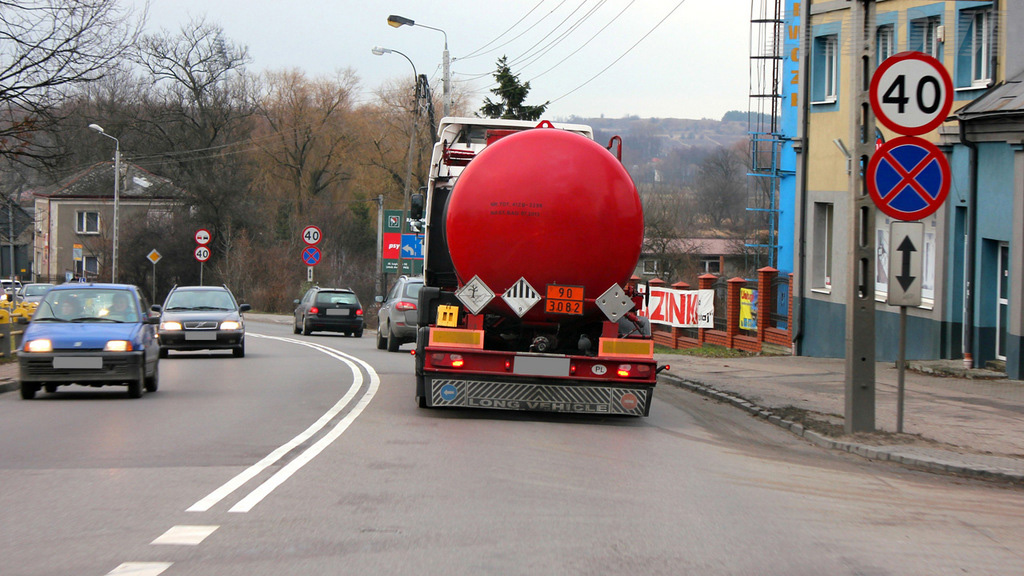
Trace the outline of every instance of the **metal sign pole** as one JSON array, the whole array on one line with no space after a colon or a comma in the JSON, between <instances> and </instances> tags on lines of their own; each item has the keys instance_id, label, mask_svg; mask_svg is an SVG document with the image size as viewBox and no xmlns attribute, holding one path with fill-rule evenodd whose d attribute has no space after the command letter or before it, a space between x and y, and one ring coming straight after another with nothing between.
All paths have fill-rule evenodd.
<instances>
[{"instance_id":1,"label":"metal sign pole","mask_svg":"<svg viewBox=\"0 0 1024 576\"><path fill-rule=\"evenodd\" d=\"M906 338L907 310L907 306L900 306L899 346L898 355L898 378L897 401L897 433L903 433L905 382L906 354Z\"/></svg>"}]
</instances>

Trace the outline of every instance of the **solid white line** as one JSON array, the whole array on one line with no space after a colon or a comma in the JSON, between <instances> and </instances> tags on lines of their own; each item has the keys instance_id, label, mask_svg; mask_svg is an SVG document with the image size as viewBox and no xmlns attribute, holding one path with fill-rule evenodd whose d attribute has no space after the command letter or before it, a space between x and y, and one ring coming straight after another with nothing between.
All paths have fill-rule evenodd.
<instances>
[{"instance_id":1,"label":"solid white line","mask_svg":"<svg viewBox=\"0 0 1024 576\"><path fill-rule=\"evenodd\" d=\"M169 568L174 563L148 562L127 562L123 563L107 574L107 576L157 576Z\"/></svg>"},{"instance_id":2,"label":"solid white line","mask_svg":"<svg viewBox=\"0 0 1024 576\"><path fill-rule=\"evenodd\" d=\"M286 465L269 479L230 509L229 512L245 513L249 511L280 485L306 464L318 455L345 432L351 424L369 404L378 390L380 382L379 377L370 365L359 359L326 347L316 346L336 357L335 354L347 357L362 365L370 377L370 384L365 394L347 415L329 432L300 455Z\"/></svg>"},{"instance_id":3,"label":"solid white line","mask_svg":"<svg viewBox=\"0 0 1024 576\"><path fill-rule=\"evenodd\" d=\"M220 527L213 525L204 526L200 525L179 525L173 527L152 542L153 545L198 545L207 537Z\"/></svg>"},{"instance_id":4,"label":"solid white line","mask_svg":"<svg viewBox=\"0 0 1024 576\"><path fill-rule=\"evenodd\" d=\"M346 363L353 372L353 383L343 397L329 410L307 429L285 444L275 450L255 464L236 476L186 510L190 512L202 512L208 510L236 490L314 435L323 428L352 401L362 384L363 378L355 364L347 359L338 351L321 345L293 339L276 337L252 333L248 335L303 345L323 352ZM374 370L364 361L354 358L367 370L373 380L378 379Z\"/></svg>"}]
</instances>

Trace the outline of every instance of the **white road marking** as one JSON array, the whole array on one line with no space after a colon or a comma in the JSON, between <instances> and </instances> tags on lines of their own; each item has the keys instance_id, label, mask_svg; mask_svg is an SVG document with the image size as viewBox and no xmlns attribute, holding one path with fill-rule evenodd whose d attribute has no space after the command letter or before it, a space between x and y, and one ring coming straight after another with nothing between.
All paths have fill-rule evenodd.
<instances>
[{"instance_id":1,"label":"white road marking","mask_svg":"<svg viewBox=\"0 0 1024 576\"><path fill-rule=\"evenodd\" d=\"M347 392L333 407L306 430L190 507L188 512L202 512L208 510L321 430L352 401L364 381L357 364L361 365L370 377L370 386L354 409L336 425L334 429L279 471L231 509L230 512L247 512L299 469L340 436L371 401L379 386L379 377L370 365L362 360L325 346L300 340L249 333L253 337L264 338L302 345L321 351L349 366L353 374L353 383Z\"/></svg>"},{"instance_id":2,"label":"white road marking","mask_svg":"<svg viewBox=\"0 0 1024 576\"><path fill-rule=\"evenodd\" d=\"M120 565L112 571L107 574L107 576L157 576L169 568L174 563L150 562L127 562Z\"/></svg>"},{"instance_id":3,"label":"white road marking","mask_svg":"<svg viewBox=\"0 0 1024 576\"><path fill-rule=\"evenodd\" d=\"M152 542L150 544L159 545L198 545L207 537L220 527L213 525L179 525L173 527Z\"/></svg>"}]
</instances>

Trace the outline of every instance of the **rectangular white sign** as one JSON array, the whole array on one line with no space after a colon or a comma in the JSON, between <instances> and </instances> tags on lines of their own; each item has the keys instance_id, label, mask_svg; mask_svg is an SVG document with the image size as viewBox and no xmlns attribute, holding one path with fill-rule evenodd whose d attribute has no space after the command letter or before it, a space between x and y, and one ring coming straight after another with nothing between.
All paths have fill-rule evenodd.
<instances>
[{"instance_id":1,"label":"rectangular white sign","mask_svg":"<svg viewBox=\"0 0 1024 576\"><path fill-rule=\"evenodd\" d=\"M651 287L646 308L640 312L653 323L662 324L684 328L714 328L714 290L680 290Z\"/></svg>"}]
</instances>

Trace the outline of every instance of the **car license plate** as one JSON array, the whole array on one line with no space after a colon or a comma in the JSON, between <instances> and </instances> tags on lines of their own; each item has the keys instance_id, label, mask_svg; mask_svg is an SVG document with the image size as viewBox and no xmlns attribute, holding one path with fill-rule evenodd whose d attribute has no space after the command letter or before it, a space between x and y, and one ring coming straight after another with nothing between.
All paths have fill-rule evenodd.
<instances>
[{"instance_id":1,"label":"car license plate","mask_svg":"<svg viewBox=\"0 0 1024 576\"><path fill-rule=\"evenodd\" d=\"M350 314L350 310L346 308L330 308L326 310L326 314L332 316L347 316Z\"/></svg>"},{"instance_id":2,"label":"car license plate","mask_svg":"<svg viewBox=\"0 0 1024 576\"><path fill-rule=\"evenodd\" d=\"M188 341L214 341L217 339L217 335L216 331L185 331L185 339Z\"/></svg>"},{"instance_id":3,"label":"car license plate","mask_svg":"<svg viewBox=\"0 0 1024 576\"><path fill-rule=\"evenodd\" d=\"M100 357L53 357L53 369L102 369L104 360Z\"/></svg>"}]
</instances>

